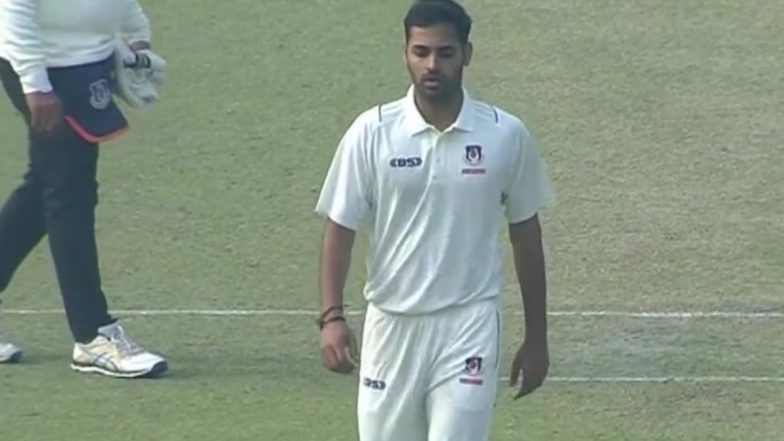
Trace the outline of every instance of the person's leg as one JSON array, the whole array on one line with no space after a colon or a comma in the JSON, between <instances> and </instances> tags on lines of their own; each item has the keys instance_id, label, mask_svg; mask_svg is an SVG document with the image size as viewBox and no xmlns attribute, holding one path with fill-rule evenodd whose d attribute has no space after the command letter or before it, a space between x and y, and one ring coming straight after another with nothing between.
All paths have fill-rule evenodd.
<instances>
[{"instance_id":1,"label":"person's leg","mask_svg":"<svg viewBox=\"0 0 784 441\"><path fill-rule=\"evenodd\" d=\"M429 428L428 441L485 441L489 439L497 391L500 345L500 316L494 304L485 302L456 310L443 317L440 326L442 348L435 364L435 371L427 398L427 408Z\"/></svg>"},{"instance_id":2,"label":"person's leg","mask_svg":"<svg viewBox=\"0 0 784 441\"><path fill-rule=\"evenodd\" d=\"M32 163L41 179L45 223L51 252L69 325L75 341L83 343L89 342L97 336L98 328L114 322L108 313L108 306L101 286L94 226L97 201L97 184L96 180L98 153L98 146L82 139L67 125L63 125L61 130L54 136L32 135Z\"/></svg>"},{"instance_id":3,"label":"person's leg","mask_svg":"<svg viewBox=\"0 0 784 441\"><path fill-rule=\"evenodd\" d=\"M37 135L33 137L32 160L37 172L41 177L45 224L68 322L75 341L71 366L76 371L125 378L156 376L168 370L167 361L160 356L147 351L128 337L124 330L109 313L106 298L102 290L95 231L95 208L98 202L98 184L96 180L99 145L84 140L69 124L64 124L59 133L51 137Z\"/></svg>"},{"instance_id":4,"label":"person's leg","mask_svg":"<svg viewBox=\"0 0 784 441\"><path fill-rule=\"evenodd\" d=\"M418 339L418 325L415 319L389 315L379 311L370 305L365 318L362 343L357 409L359 436L359 441L427 441L427 430L425 404L426 366L424 359L426 352L426 344Z\"/></svg>"},{"instance_id":5,"label":"person's leg","mask_svg":"<svg viewBox=\"0 0 784 441\"><path fill-rule=\"evenodd\" d=\"M41 179L45 223L61 293L70 328L75 341L71 367L78 372L93 372L115 377L132 378L160 375L168 370L167 362L161 357L145 350L129 338L122 327L109 315L106 298L101 288L95 232L95 208L98 199L96 178L98 155L98 146L84 140L67 124L54 136L32 135L32 165Z\"/></svg>"},{"instance_id":6,"label":"person's leg","mask_svg":"<svg viewBox=\"0 0 784 441\"><path fill-rule=\"evenodd\" d=\"M29 130L29 113L18 77L6 60L0 60L0 73L5 91L15 107L24 117L28 125L30 167L24 182L11 196L0 213L0 291L6 287L18 266L35 245L48 233L51 253L54 261L61 293L74 339L79 342L88 342L95 338L98 328L113 321L108 315L105 297L101 289L94 229L94 212L97 201L96 173L98 153L97 146L84 141L65 122L56 134L49 136Z\"/></svg>"},{"instance_id":7,"label":"person's leg","mask_svg":"<svg viewBox=\"0 0 784 441\"><path fill-rule=\"evenodd\" d=\"M0 209L0 294L7 289L14 274L25 258L40 241L45 234L41 196L41 189L30 164L22 182L11 194ZM16 109L24 116L25 122L29 122L23 92L17 76L8 62L0 58L0 80L7 95ZM12 363L20 360L23 352L15 345L7 340L0 325L0 363Z\"/></svg>"},{"instance_id":8,"label":"person's leg","mask_svg":"<svg viewBox=\"0 0 784 441\"><path fill-rule=\"evenodd\" d=\"M6 289L17 269L25 258L45 235L45 229L40 181L35 176L31 162L22 182L12 193L0 209L0 294ZM27 119L23 93L17 77L7 60L0 59L0 79L7 94L13 104Z\"/></svg>"},{"instance_id":9,"label":"person's leg","mask_svg":"<svg viewBox=\"0 0 784 441\"><path fill-rule=\"evenodd\" d=\"M32 171L28 170L23 182L12 194L0 210L0 294L7 288L15 272L29 252L39 243L44 234L43 217L40 199L40 191L32 176ZM11 363L19 361L22 356L22 351L15 345L7 340L2 326L0 326L0 363Z\"/></svg>"},{"instance_id":10,"label":"person's leg","mask_svg":"<svg viewBox=\"0 0 784 441\"><path fill-rule=\"evenodd\" d=\"M24 177L23 181L12 193L0 209L0 294L7 288L14 274L25 258L35 247L45 235L44 219L41 198L41 188L34 178L32 170L28 170Z\"/></svg>"}]
</instances>

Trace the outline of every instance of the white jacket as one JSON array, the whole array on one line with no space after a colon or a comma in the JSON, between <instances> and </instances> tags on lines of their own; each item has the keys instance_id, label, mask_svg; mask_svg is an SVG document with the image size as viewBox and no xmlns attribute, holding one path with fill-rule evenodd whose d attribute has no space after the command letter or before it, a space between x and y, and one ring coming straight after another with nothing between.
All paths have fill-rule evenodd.
<instances>
[{"instance_id":1,"label":"white jacket","mask_svg":"<svg viewBox=\"0 0 784 441\"><path fill-rule=\"evenodd\" d=\"M48 92L52 90L46 69L50 67L67 67L95 62L108 58L114 51L116 34L121 33L129 42L150 41L151 34L149 21L137 0L0 0L0 57L8 60L20 78L24 92Z\"/></svg>"}]
</instances>

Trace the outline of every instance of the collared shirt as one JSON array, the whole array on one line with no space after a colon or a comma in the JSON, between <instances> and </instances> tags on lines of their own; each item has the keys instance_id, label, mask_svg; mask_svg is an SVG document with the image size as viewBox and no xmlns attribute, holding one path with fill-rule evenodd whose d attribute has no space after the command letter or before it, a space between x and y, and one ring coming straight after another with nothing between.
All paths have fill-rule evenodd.
<instances>
[{"instance_id":1,"label":"collared shirt","mask_svg":"<svg viewBox=\"0 0 784 441\"><path fill-rule=\"evenodd\" d=\"M369 224L370 250L366 264L368 273L364 291L366 299L380 309L392 313L421 314L499 296L503 285L501 248L499 238L503 217L513 224L533 217L552 196L550 181L538 149L522 122L507 112L471 98L466 91L459 115L450 127L441 132L424 120L415 103L411 87L405 97L367 110L355 119L342 138L329 168L315 211L348 229L357 230L365 223Z\"/></svg>"}]
</instances>

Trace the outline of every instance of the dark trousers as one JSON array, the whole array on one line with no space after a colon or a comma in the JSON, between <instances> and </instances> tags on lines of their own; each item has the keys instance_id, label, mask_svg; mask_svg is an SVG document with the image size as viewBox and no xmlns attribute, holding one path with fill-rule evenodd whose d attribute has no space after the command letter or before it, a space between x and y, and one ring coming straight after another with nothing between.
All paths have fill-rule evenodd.
<instances>
[{"instance_id":1,"label":"dark trousers","mask_svg":"<svg viewBox=\"0 0 784 441\"><path fill-rule=\"evenodd\" d=\"M106 298L101 288L95 233L95 208L98 202L96 177L98 154L98 146L81 139L65 122L56 135L48 136L30 130L30 116L18 77L6 60L0 59L0 76L5 90L16 109L21 112L28 126L29 151L29 164L21 184L14 190L0 210L0 293L6 289L14 273L25 258L46 234L47 236L69 325L75 341L85 343L96 337L98 328L114 321L108 314Z\"/></svg>"}]
</instances>

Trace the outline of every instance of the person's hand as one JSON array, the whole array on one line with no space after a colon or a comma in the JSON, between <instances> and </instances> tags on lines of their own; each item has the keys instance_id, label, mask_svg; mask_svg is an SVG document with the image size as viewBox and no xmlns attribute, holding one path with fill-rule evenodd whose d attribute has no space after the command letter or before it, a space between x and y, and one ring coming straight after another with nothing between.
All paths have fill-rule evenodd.
<instances>
[{"instance_id":1,"label":"person's hand","mask_svg":"<svg viewBox=\"0 0 784 441\"><path fill-rule=\"evenodd\" d=\"M64 122L63 110L62 105L60 100L54 92L33 92L25 95L26 102L31 115L31 125L34 130L49 135L54 134Z\"/></svg>"},{"instance_id":2,"label":"person's hand","mask_svg":"<svg viewBox=\"0 0 784 441\"><path fill-rule=\"evenodd\" d=\"M132 50L136 52L144 50L149 50L151 49L151 45L149 42L145 41L137 41L135 42L134 42L129 45Z\"/></svg>"},{"instance_id":3,"label":"person's hand","mask_svg":"<svg viewBox=\"0 0 784 441\"><path fill-rule=\"evenodd\" d=\"M521 372L523 376L519 391L514 397L515 400L531 393L542 385L548 373L549 367L549 352L546 338L526 338L518 350L513 361L510 379L510 386L516 386Z\"/></svg>"},{"instance_id":4,"label":"person's hand","mask_svg":"<svg viewBox=\"0 0 784 441\"><path fill-rule=\"evenodd\" d=\"M344 320L327 322L321 331L321 357L323 365L330 371L343 374L351 374L357 366L359 361L356 339L353 332Z\"/></svg>"}]
</instances>

